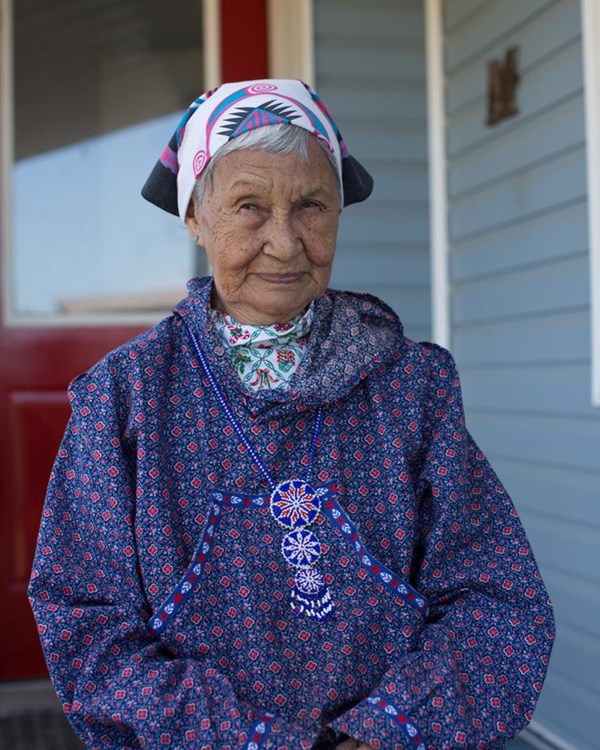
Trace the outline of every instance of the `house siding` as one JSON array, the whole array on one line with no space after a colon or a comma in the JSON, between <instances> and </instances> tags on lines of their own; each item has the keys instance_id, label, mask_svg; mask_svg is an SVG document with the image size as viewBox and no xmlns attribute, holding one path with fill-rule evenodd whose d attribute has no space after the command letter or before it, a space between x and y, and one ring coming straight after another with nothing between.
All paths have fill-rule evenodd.
<instances>
[{"instance_id":1,"label":"house siding","mask_svg":"<svg viewBox=\"0 0 600 750\"><path fill-rule=\"evenodd\" d=\"M445 77L449 213L452 347L461 371L468 425L478 442L490 458L517 505L556 608L558 636L547 680L534 720L577 748L597 747L600 697L600 638L597 626L600 608L600 412L591 406L590 308L583 85L580 6L578 0L447 0L444 4ZM485 125L487 61L503 58L507 47L519 46L518 115L490 128Z\"/></svg>"},{"instance_id":2,"label":"house siding","mask_svg":"<svg viewBox=\"0 0 600 750\"><path fill-rule=\"evenodd\" d=\"M316 88L333 112L351 152L369 169L375 180L374 193L366 203L346 208L342 216L332 287L372 292L389 303L402 318L408 335L417 340L430 338L430 306L426 92L423 5L413 0L314 0Z\"/></svg>"}]
</instances>

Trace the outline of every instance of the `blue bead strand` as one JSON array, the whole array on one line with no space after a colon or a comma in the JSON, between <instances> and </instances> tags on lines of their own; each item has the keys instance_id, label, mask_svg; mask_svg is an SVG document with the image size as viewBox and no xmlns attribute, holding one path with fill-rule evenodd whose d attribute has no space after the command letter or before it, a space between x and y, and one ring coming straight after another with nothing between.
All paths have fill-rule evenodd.
<instances>
[{"instance_id":1,"label":"blue bead strand","mask_svg":"<svg viewBox=\"0 0 600 750\"><path fill-rule=\"evenodd\" d=\"M215 377L194 333L185 318L183 322L215 395L238 436L248 451L252 459L267 482L273 492L276 488L276 484L260 458L246 437L238 421L223 395ZM309 483L319 433L322 425L323 417L323 407L319 406L313 430L309 455L309 461L307 469L306 482Z\"/></svg>"},{"instance_id":2,"label":"blue bead strand","mask_svg":"<svg viewBox=\"0 0 600 750\"><path fill-rule=\"evenodd\" d=\"M236 433L271 489L270 506L271 514L277 523L291 529L282 540L281 553L288 564L297 569L293 589L290 594L290 607L296 615L305 615L318 620L329 619L335 607L324 576L313 567L320 557L322 550L320 542L308 527L316 520L321 508L320 494L309 485L318 438L323 421L323 406L319 405L312 433L305 484L296 479L288 479L277 485L247 438L223 394L197 339L188 322L184 319L184 324L210 384L220 405Z\"/></svg>"}]
</instances>

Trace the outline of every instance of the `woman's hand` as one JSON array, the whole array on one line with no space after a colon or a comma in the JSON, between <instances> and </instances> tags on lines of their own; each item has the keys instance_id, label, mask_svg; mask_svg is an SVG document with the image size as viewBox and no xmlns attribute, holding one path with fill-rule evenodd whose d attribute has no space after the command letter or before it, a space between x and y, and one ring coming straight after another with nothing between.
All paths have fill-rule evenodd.
<instances>
[{"instance_id":1,"label":"woman's hand","mask_svg":"<svg viewBox=\"0 0 600 750\"><path fill-rule=\"evenodd\" d=\"M352 738L349 738L336 746L335 750L373 750L371 746L367 744L363 743L356 739Z\"/></svg>"}]
</instances>

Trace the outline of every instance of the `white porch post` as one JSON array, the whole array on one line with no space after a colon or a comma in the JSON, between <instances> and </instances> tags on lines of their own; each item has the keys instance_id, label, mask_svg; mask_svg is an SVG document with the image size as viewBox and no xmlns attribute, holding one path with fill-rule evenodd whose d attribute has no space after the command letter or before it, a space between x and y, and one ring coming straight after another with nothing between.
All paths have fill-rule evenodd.
<instances>
[{"instance_id":1,"label":"white porch post","mask_svg":"<svg viewBox=\"0 0 600 750\"><path fill-rule=\"evenodd\" d=\"M581 5L583 45L584 94L585 106L588 211L591 308L590 312L591 330L591 397L593 405L600 406L600 54L598 50L598 43L600 39L600 7L597 0L582 0Z\"/></svg>"},{"instance_id":2,"label":"white porch post","mask_svg":"<svg viewBox=\"0 0 600 750\"><path fill-rule=\"evenodd\" d=\"M428 119L429 199L430 222L432 339L437 343L446 347L450 346L451 340L449 259L447 202L444 83L444 64L443 57L444 45L442 11L442 0L425 0L425 19Z\"/></svg>"},{"instance_id":3,"label":"white porch post","mask_svg":"<svg viewBox=\"0 0 600 750\"><path fill-rule=\"evenodd\" d=\"M207 91L215 87L221 83L221 26L220 19L221 5L220 0L202 0L203 22L203 53L204 75L203 90Z\"/></svg>"},{"instance_id":4,"label":"white porch post","mask_svg":"<svg viewBox=\"0 0 600 750\"><path fill-rule=\"evenodd\" d=\"M269 40L269 76L275 78L298 78L311 85L315 85L314 42L314 15L313 0L268 0Z\"/></svg>"}]
</instances>

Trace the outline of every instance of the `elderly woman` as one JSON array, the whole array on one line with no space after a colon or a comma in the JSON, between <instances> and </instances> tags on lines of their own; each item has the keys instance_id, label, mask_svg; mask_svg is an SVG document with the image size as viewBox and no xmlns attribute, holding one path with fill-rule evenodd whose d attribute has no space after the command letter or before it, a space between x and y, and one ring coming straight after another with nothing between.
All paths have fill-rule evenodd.
<instances>
[{"instance_id":1,"label":"elderly woman","mask_svg":"<svg viewBox=\"0 0 600 750\"><path fill-rule=\"evenodd\" d=\"M450 354L436 345L410 342L393 310L372 296L328 290L342 206L367 198L373 184L367 172L350 156L330 115L314 91L300 82L274 80L226 84L194 101L144 187L145 198L184 219L191 236L208 254L214 277L190 281L188 295L162 323L111 353L70 385L72 416L51 477L29 593L51 673L69 720L90 748L308 749L501 748L530 718L543 681L553 634L553 617L532 553L511 501L465 427L458 376Z\"/></svg>"}]
</instances>

